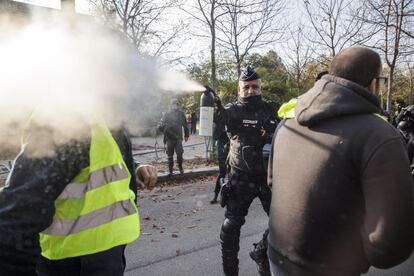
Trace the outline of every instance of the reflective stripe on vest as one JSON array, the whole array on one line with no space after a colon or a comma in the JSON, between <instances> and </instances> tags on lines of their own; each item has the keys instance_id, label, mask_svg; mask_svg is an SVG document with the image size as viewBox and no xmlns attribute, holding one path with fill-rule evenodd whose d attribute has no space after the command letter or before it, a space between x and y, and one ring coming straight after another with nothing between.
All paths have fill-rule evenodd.
<instances>
[{"instance_id":1,"label":"reflective stripe on vest","mask_svg":"<svg viewBox=\"0 0 414 276\"><path fill-rule=\"evenodd\" d=\"M283 105L279 108L278 113L279 118L284 119L290 119L295 118L295 110L297 102L297 98L294 98L289 101L289 102L282 104ZM377 113L373 113L371 114L383 120L384 120L388 122L386 118L383 116Z\"/></svg>"},{"instance_id":2,"label":"reflective stripe on vest","mask_svg":"<svg viewBox=\"0 0 414 276\"><path fill-rule=\"evenodd\" d=\"M79 218L71 220L69 219L55 219L50 227L43 231L44 234L62 236L78 233L82 231L108 223L115 219L119 218L136 213L136 210L130 200L127 200L118 202L114 204L107 207L103 208L97 210L81 216Z\"/></svg>"},{"instance_id":3,"label":"reflective stripe on vest","mask_svg":"<svg viewBox=\"0 0 414 276\"><path fill-rule=\"evenodd\" d=\"M85 195L85 193L94 189L110 183L116 181L128 178L128 174L125 167L121 166L117 165L113 165L91 173L90 176L89 181L84 183L69 183L65 188L61 194L59 195L58 200L68 199L73 198L83 198Z\"/></svg>"},{"instance_id":4,"label":"reflective stripe on vest","mask_svg":"<svg viewBox=\"0 0 414 276\"><path fill-rule=\"evenodd\" d=\"M83 169L64 189L55 202L55 213L52 224L40 234L41 253L46 259L57 260L102 252L119 245L127 244L138 238L140 230L138 210L134 202L135 196L129 187L131 175L128 171L119 149L108 129L104 124L96 124L91 127L90 163L89 167Z\"/></svg>"}]
</instances>

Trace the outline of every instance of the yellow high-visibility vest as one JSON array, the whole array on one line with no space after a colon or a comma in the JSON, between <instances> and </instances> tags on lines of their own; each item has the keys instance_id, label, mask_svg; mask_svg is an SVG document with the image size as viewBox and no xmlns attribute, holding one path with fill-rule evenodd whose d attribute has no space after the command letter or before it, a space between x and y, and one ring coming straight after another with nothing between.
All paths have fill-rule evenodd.
<instances>
[{"instance_id":1,"label":"yellow high-visibility vest","mask_svg":"<svg viewBox=\"0 0 414 276\"><path fill-rule=\"evenodd\" d=\"M136 197L129 187L131 177L117 145L108 128L102 123L98 123L91 126L90 162L88 167L84 168L64 189L55 202L55 213L52 224L40 234L41 255L50 260L57 260L91 254L104 251L116 246L130 243L139 237L140 229L138 209L134 201Z\"/></svg>"},{"instance_id":2,"label":"yellow high-visibility vest","mask_svg":"<svg viewBox=\"0 0 414 276\"><path fill-rule=\"evenodd\" d=\"M283 104L282 104L277 113L278 117L282 119L286 119L295 118L295 114L294 111L296 106L297 100L297 98L293 98L287 102Z\"/></svg>"}]
</instances>

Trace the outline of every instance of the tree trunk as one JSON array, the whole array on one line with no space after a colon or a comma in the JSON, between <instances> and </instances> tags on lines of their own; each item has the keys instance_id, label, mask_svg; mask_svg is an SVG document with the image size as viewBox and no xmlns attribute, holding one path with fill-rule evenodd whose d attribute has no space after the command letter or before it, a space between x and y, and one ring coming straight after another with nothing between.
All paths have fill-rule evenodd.
<instances>
[{"instance_id":1,"label":"tree trunk","mask_svg":"<svg viewBox=\"0 0 414 276\"><path fill-rule=\"evenodd\" d=\"M414 69L409 69L409 75L410 77L409 81L409 85L410 91L408 99L408 104L412 104L413 99L414 87L413 75L413 71L412 70Z\"/></svg>"},{"instance_id":2,"label":"tree trunk","mask_svg":"<svg viewBox=\"0 0 414 276\"><path fill-rule=\"evenodd\" d=\"M212 6L211 11L211 27L210 25L211 31L211 85L213 90L216 91L217 87L216 64L216 59L215 55L216 45L216 33L215 28L214 9L215 9L214 4L214 0Z\"/></svg>"},{"instance_id":3,"label":"tree trunk","mask_svg":"<svg viewBox=\"0 0 414 276\"><path fill-rule=\"evenodd\" d=\"M391 112L392 102L392 96L393 80L394 72L395 68L394 67L390 67L390 70L388 74L387 97L386 110L389 114Z\"/></svg>"},{"instance_id":4,"label":"tree trunk","mask_svg":"<svg viewBox=\"0 0 414 276\"><path fill-rule=\"evenodd\" d=\"M237 71L238 76L237 74L238 78L241 74L241 62L242 62L238 57L236 61Z\"/></svg>"}]
</instances>

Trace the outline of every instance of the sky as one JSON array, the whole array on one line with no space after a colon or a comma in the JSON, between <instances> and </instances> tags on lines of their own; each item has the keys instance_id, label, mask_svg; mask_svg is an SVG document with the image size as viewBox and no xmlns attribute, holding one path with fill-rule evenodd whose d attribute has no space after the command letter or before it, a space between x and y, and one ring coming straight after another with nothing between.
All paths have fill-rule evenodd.
<instances>
[{"instance_id":1,"label":"sky","mask_svg":"<svg viewBox=\"0 0 414 276\"><path fill-rule=\"evenodd\" d=\"M164 28L163 24L174 24L183 19L189 19L191 23L187 31L181 33L179 38L177 38L177 43L179 46L174 49L173 53L170 53L165 57L170 60L181 58L180 62L173 64L179 68L182 69L191 63L200 63L209 60L209 53L210 49L209 38L203 38L195 35L200 27L203 28L208 28L201 25L180 9L173 9L165 16L169 19L155 28ZM281 41L277 41L261 48L252 50L252 52L263 54L269 50L274 50L283 56L283 52L286 48L286 40ZM61 0L12 0L15 1L57 9L61 9ZM300 0L292 1L293 2L288 1L287 16L291 19L292 17L301 18L302 9ZM76 10L79 13L89 14L89 0L75 0ZM185 6L192 2L190 1L185 1Z\"/></svg>"}]
</instances>

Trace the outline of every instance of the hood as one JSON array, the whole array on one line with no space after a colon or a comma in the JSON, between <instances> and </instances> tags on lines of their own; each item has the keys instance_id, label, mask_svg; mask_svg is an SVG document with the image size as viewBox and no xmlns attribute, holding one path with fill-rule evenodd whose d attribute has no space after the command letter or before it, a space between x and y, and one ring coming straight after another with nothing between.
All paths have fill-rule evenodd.
<instances>
[{"instance_id":1,"label":"hood","mask_svg":"<svg viewBox=\"0 0 414 276\"><path fill-rule=\"evenodd\" d=\"M351 81L331 75L324 75L322 79L316 82L313 88L304 94L298 99L295 111L295 115L296 119L300 125L310 126L323 120L341 116L357 114L364 114L381 113L380 103L376 96L366 89L359 85Z\"/></svg>"}]
</instances>

